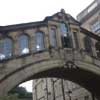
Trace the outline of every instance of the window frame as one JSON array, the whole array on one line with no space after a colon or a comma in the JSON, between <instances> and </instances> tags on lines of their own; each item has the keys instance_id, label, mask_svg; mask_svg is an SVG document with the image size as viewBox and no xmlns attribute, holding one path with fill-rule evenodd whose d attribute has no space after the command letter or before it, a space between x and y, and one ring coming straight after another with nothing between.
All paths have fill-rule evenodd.
<instances>
[{"instance_id":1,"label":"window frame","mask_svg":"<svg viewBox=\"0 0 100 100\"><path fill-rule=\"evenodd\" d=\"M51 48L56 48L57 46L57 27L55 26L51 26L49 32L49 43ZM51 37L54 36L53 39L54 39L53 43L55 40L55 44L54 42L52 46L52 42L51 44L52 40ZM52 30L54 31L53 35L50 35Z\"/></svg>"},{"instance_id":2,"label":"window frame","mask_svg":"<svg viewBox=\"0 0 100 100\"><path fill-rule=\"evenodd\" d=\"M1 52L0 60L3 60L12 58L13 54L14 49L13 51L14 47L13 46L13 39L12 38L7 36L8 37L5 37L1 39L0 40L1 42L2 40L2 44L3 48L2 46L3 52ZM4 56L5 57L1 58L2 54ZM10 45L10 46L9 47L9 45ZM9 48L9 49L8 50L8 48Z\"/></svg>"},{"instance_id":3,"label":"window frame","mask_svg":"<svg viewBox=\"0 0 100 100\"><path fill-rule=\"evenodd\" d=\"M93 55L93 50L92 50L92 41L91 38L89 36L86 36L83 38L83 42L84 42L84 48L85 48L85 52L88 54L92 56ZM87 42L87 41L89 41ZM88 44L87 44L88 43Z\"/></svg>"},{"instance_id":4,"label":"window frame","mask_svg":"<svg viewBox=\"0 0 100 100\"><path fill-rule=\"evenodd\" d=\"M45 39L44 41L45 37L45 33L41 31L37 31L36 33L35 31L35 49L36 53L38 51L43 51L45 48L45 41L44 43ZM43 34L41 35L42 37L42 42L38 41L41 45L42 44L42 46L40 46L40 48L37 48L38 43L37 43L38 38L37 40L37 34L41 34L39 33ZM41 48L41 47L42 47L42 48Z\"/></svg>"},{"instance_id":5,"label":"window frame","mask_svg":"<svg viewBox=\"0 0 100 100\"><path fill-rule=\"evenodd\" d=\"M29 49L29 36L26 33L23 33L19 35L17 41L18 41L18 46L19 48L18 49L19 50L19 55L26 55L26 54L29 54L30 51L30 49ZM28 46L23 48L21 47L21 45L20 45L20 39L19 38L23 37L23 36L25 36L25 40L24 41L27 41L27 44L24 44ZM26 53L23 53L23 50L26 48L27 48L28 51ZM22 40L22 39L21 40ZM21 41L22 42L22 41ZM21 48L20 47L21 47Z\"/></svg>"},{"instance_id":6,"label":"window frame","mask_svg":"<svg viewBox=\"0 0 100 100\"><path fill-rule=\"evenodd\" d=\"M100 45L99 47L100 43L97 41L95 44L96 54L99 59L100 57L100 47L99 49Z\"/></svg>"},{"instance_id":7,"label":"window frame","mask_svg":"<svg viewBox=\"0 0 100 100\"><path fill-rule=\"evenodd\" d=\"M72 48L71 37L69 35L69 28L67 23L63 22L60 23L60 32L61 40L62 48ZM64 25L65 28L64 29L66 28L66 33L62 33L61 29L62 31L62 26L61 25Z\"/></svg>"}]
</instances>

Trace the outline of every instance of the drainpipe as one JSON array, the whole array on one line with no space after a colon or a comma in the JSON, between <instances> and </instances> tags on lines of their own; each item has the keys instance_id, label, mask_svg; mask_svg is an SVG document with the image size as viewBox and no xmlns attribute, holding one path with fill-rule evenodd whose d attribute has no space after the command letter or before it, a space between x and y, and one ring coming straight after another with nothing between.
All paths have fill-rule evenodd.
<instances>
[{"instance_id":1,"label":"drainpipe","mask_svg":"<svg viewBox=\"0 0 100 100\"><path fill-rule=\"evenodd\" d=\"M53 100L55 100L55 92L54 85L54 81L55 80L51 79L52 83L52 88L53 96Z\"/></svg>"},{"instance_id":2,"label":"drainpipe","mask_svg":"<svg viewBox=\"0 0 100 100\"><path fill-rule=\"evenodd\" d=\"M61 84L62 90L63 100L65 100L65 93L64 88L63 79L61 79Z\"/></svg>"}]
</instances>

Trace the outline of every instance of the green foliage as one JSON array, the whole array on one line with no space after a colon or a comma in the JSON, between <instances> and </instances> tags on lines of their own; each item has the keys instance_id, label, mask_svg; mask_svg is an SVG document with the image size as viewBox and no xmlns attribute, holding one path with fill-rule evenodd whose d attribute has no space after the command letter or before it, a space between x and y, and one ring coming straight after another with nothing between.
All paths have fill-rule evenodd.
<instances>
[{"instance_id":1,"label":"green foliage","mask_svg":"<svg viewBox=\"0 0 100 100\"><path fill-rule=\"evenodd\" d=\"M31 92L27 92L27 90L23 87L16 87L16 88L9 92L8 95L0 97L0 100L21 100L22 99L23 100L28 98L29 100L29 98L32 99L32 93Z\"/></svg>"},{"instance_id":2,"label":"green foliage","mask_svg":"<svg viewBox=\"0 0 100 100\"><path fill-rule=\"evenodd\" d=\"M16 87L16 88L9 92L9 94L18 94L18 98L32 98L32 93L31 92L27 92L27 90L23 87Z\"/></svg>"}]
</instances>

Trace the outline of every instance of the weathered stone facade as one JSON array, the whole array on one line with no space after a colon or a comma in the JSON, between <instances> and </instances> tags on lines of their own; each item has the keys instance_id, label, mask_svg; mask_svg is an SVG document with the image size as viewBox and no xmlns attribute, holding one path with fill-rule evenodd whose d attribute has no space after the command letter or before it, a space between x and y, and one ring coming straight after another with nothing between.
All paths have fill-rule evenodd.
<instances>
[{"instance_id":1,"label":"weathered stone facade","mask_svg":"<svg viewBox=\"0 0 100 100\"><path fill-rule=\"evenodd\" d=\"M81 26L90 31L91 31L100 36L100 0L94 0L94 2L93 2L79 14L78 14L77 18L78 20L81 24Z\"/></svg>"},{"instance_id":2,"label":"weathered stone facade","mask_svg":"<svg viewBox=\"0 0 100 100\"><path fill-rule=\"evenodd\" d=\"M71 100L82 100L86 98L87 98L86 100L90 100L94 100L94 98L93 94L90 93L86 90L81 87L74 89L72 89L74 85L74 87L77 87L77 85L75 84L68 81L64 81L63 83L65 84L60 83L59 85L59 81L63 81L60 79L56 81L54 87L55 88L57 89L54 91L51 90L50 92L51 96L52 97L54 96L52 93L56 92L54 93L58 92L58 96L56 98L56 94L55 96L55 100L66 100L70 98L68 96L65 91L63 95L62 93L62 86L60 85L64 85L63 87L67 87L65 86L72 88L70 89L67 88L66 90L68 90L66 91L71 90L72 92L72 93L70 97L71 97ZM94 24L98 22L98 24L99 26L95 26L95 27L99 27L99 30L97 30L98 32L95 34L99 35L100 31L99 32L100 29L100 4L99 0L95 0L92 4L88 6L85 10L80 13L77 17L81 24L81 26L85 28L90 31L95 32L95 31L92 31L94 30L90 28L94 25L92 24ZM50 85L51 83L53 79L47 78L49 79L40 79L36 81L34 80L33 79L33 91L37 92L37 93L39 96L38 92L40 89L44 94L43 93L41 98L37 98L38 99L34 98L33 100L39 100L43 99L44 100L44 99L49 100L54 100L54 98L47 98L49 99L45 98L46 95L47 97L47 95L49 96L48 90L45 94L43 91L44 91L44 89L38 88L39 90L37 91L34 90L34 89L38 89L36 88L37 86L38 84L39 86L38 82L44 86L46 89L46 85L43 85L43 84L47 84L48 88L49 86L49 85L51 86L52 89L53 86L52 86ZM49 81L50 81L50 83L46 83L46 81L46 80ZM45 80L45 81L41 82L43 83L40 82L41 80ZM34 92L33 94L33 98L35 96ZM92 8L92 9L90 12L89 9L90 9ZM42 98L43 96L45 97L43 98ZM73 86L71 85L73 84ZM59 88L60 86L60 90ZM69 83L71 84L68 84Z\"/></svg>"},{"instance_id":3,"label":"weathered stone facade","mask_svg":"<svg viewBox=\"0 0 100 100\"><path fill-rule=\"evenodd\" d=\"M33 80L33 100L94 100L94 98L93 94L92 94L85 89L78 85L70 81L65 80L61 79L53 78L43 78L41 79Z\"/></svg>"},{"instance_id":4,"label":"weathered stone facade","mask_svg":"<svg viewBox=\"0 0 100 100\"><path fill-rule=\"evenodd\" d=\"M92 92L97 96L99 96L100 90L99 83L100 85L100 65L99 58L96 53L95 43L100 40L100 38L96 35L92 33L81 27L80 28L80 23L76 21L73 17L68 14L66 14L63 9L62 11L57 13L52 16L46 17L43 21L23 24L14 25L6 26L1 26L0 29L0 45L0 49L4 49L4 51L1 50L0 53L3 56L0 56L0 95L4 95L5 94L17 85L18 85L23 82L32 79L46 77L55 77L72 80L86 88ZM6 44L7 46L8 42L11 47L11 48L5 46ZM19 38L24 35L24 39L19 39ZM27 52L23 52L24 49L25 51L27 46ZM51 39L56 42L51 43ZM3 48L2 46L1 44L3 44ZM86 44L89 43L88 45Z\"/></svg>"}]
</instances>

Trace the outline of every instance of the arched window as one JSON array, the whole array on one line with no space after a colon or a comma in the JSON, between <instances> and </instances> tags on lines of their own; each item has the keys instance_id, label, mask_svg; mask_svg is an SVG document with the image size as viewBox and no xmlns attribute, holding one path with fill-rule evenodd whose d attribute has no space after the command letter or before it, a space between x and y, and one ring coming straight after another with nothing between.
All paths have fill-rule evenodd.
<instances>
[{"instance_id":1,"label":"arched window","mask_svg":"<svg viewBox=\"0 0 100 100\"><path fill-rule=\"evenodd\" d=\"M35 47L36 45L36 50L39 51L43 50L44 48L44 34L41 32L36 32L35 36L36 34L35 38L36 40L36 44Z\"/></svg>"},{"instance_id":2,"label":"arched window","mask_svg":"<svg viewBox=\"0 0 100 100\"><path fill-rule=\"evenodd\" d=\"M70 39L68 35L68 28L65 23L60 23L60 29L61 37L62 47L65 47L70 48L71 46Z\"/></svg>"},{"instance_id":3,"label":"arched window","mask_svg":"<svg viewBox=\"0 0 100 100\"><path fill-rule=\"evenodd\" d=\"M84 43L85 51L89 54L91 55L92 53L92 43L91 39L87 36L88 37L84 37Z\"/></svg>"},{"instance_id":4,"label":"arched window","mask_svg":"<svg viewBox=\"0 0 100 100\"><path fill-rule=\"evenodd\" d=\"M56 47L57 44L56 39L56 28L54 27L50 29L50 34L49 32L50 40L50 46L52 47Z\"/></svg>"},{"instance_id":5,"label":"arched window","mask_svg":"<svg viewBox=\"0 0 100 100\"><path fill-rule=\"evenodd\" d=\"M68 28L65 23L60 23L60 26L61 36L67 36Z\"/></svg>"},{"instance_id":6,"label":"arched window","mask_svg":"<svg viewBox=\"0 0 100 100\"><path fill-rule=\"evenodd\" d=\"M97 56L98 57L100 58L100 42L98 42L95 44Z\"/></svg>"},{"instance_id":7,"label":"arched window","mask_svg":"<svg viewBox=\"0 0 100 100\"><path fill-rule=\"evenodd\" d=\"M12 46L13 48L12 44L12 40L10 38L6 38L2 40L0 40L0 60L10 58L12 55L12 48L13 50Z\"/></svg>"},{"instance_id":8,"label":"arched window","mask_svg":"<svg viewBox=\"0 0 100 100\"><path fill-rule=\"evenodd\" d=\"M19 46L19 50L20 54L25 54L29 53L29 49L28 36L23 34L24 35L20 35L18 38Z\"/></svg>"}]
</instances>

